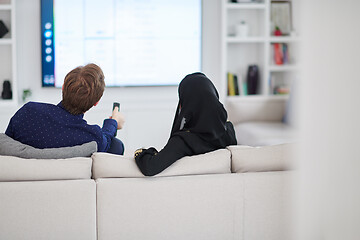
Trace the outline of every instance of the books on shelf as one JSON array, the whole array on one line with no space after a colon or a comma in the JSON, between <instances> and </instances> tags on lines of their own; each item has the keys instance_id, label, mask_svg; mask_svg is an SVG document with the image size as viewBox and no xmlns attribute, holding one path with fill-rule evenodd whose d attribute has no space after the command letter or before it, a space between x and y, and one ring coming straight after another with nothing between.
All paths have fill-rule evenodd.
<instances>
[{"instance_id":1,"label":"books on shelf","mask_svg":"<svg viewBox=\"0 0 360 240\"><path fill-rule=\"evenodd\" d=\"M236 95L235 92L236 94L235 90L234 77L235 76L231 73L226 74L229 76L227 76L228 88L228 96L232 96Z\"/></svg>"},{"instance_id":2,"label":"books on shelf","mask_svg":"<svg viewBox=\"0 0 360 240\"><path fill-rule=\"evenodd\" d=\"M276 77L272 74L270 74L269 77L269 90L270 95L286 95L290 93L290 87L288 84L280 83L276 81Z\"/></svg>"},{"instance_id":3,"label":"books on shelf","mask_svg":"<svg viewBox=\"0 0 360 240\"><path fill-rule=\"evenodd\" d=\"M288 95L290 93L290 89L289 86L281 85L277 86L274 89L274 95Z\"/></svg>"},{"instance_id":4,"label":"books on shelf","mask_svg":"<svg viewBox=\"0 0 360 240\"><path fill-rule=\"evenodd\" d=\"M228 96L236 96L243 95L243 96L247 95L247 86L246 81L243 81L240 74L236 74L229 72L227 73L228 91Z\"/></svg>"},{"instance_id":5,"label":"books on shelf","mask_svg":"<svg viewBox=\"0 0 360 240\"><path fill-rule=\"evenodd\" d=\"M290 64L289 63L289 51L288 44L284 43L274 43L273 46L273 60L276 65Z\"/></svg>"}]
</instances>

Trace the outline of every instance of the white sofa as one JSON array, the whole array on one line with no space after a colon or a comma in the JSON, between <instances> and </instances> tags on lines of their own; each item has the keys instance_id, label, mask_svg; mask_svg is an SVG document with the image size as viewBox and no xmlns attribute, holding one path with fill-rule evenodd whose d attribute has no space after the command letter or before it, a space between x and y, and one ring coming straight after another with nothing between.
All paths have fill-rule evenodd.
<instances>
[{"instance_id":1,"label":"white sofa","mask_svg":"<svg viewBox=\"0 0 360 240\"><path fill-rule=\"evenodd\" d=\"M41 240L64 239L88 240L139 239L227 239L250 240L260 239L275 240L287 240L291 238L291 179L293 175L291 168L291 144L273 146L259 147L232 146L228 148L205 154L181 159L157 176L145 177L141 174L132 158L103 153L94 153L91 158L75 158L51 160L33 159L24 159L16 157L0 156L0 239L8 240L33 239Z\"/></svg>"},{"instance_id":2,"label":"white sofa","mask_svg":"<svg viewBox=\"0 0 360 240\"><path fill-rule=\"evenodd\" d=\"M246 98L229 98L226 103L229 119L234 124L237 140L239 145L259 146L283 144L286 143L292 143L296 141L296 130L294 127L292 116L293 106L290 106L286 97L278 97L274 98L258 96L250 96Z\"/></svg>"}]
</instances>

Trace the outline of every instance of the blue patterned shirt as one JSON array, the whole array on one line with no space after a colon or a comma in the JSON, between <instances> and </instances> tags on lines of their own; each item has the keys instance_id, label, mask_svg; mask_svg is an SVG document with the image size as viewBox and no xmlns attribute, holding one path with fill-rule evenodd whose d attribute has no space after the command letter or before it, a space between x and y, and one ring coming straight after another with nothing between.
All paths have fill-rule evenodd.
<instances>
[{"instance_id":1,"label":"blue patterned shirt","mask_svg":"<svg viewBox=\"0 0 360 240\"><path fill-rule=\"evenodd\" d=\"M112 138L114 137L117 130L117 122L112 119L105 119L102 128L97 125L89 125L83 118L84 114L74 115L70 113L63 107L61 102L57 105L49 104L45 103L29 102L19 109L11 119L5 133L10 137L25 144L38 148L52 148L73 146L78 145L92 141L96 141L98 145L98 151L105 152L109 149Z\"/></svg>"}]
</instances>

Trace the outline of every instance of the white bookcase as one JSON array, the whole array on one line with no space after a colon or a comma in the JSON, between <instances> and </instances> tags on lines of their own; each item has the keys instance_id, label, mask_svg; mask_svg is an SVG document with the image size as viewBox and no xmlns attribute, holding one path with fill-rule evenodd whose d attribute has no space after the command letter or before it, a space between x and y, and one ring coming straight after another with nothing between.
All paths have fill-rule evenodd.
<instances>
[{"instance_id":1,"label":"white bookcase","mask_svg":"<svg viewBox=\"0 0 360 240\"><path fill-rule=\"evenodd\" d=\"M273 27L271 21L271 0L261 0L248 3L233 3L228 0L222 0L222 29L221 52L222 64L221 68L222 80L221 92L222 98L228 99L228 80L227 73L230 72L237 75L243 83L246 79L248 66L256 64L259 68L259 78L257 96L268 98L275 97L286 98L287 95L274 94L274 87L285 86L290 88L294 81L297 81L299 69L298 64L298 55L296 51L298 47L299 41L296 30L297 23L296 4L295 0L289 1L291 5L291 9L292 27L293 31L291 35L283 36L273 36ZM273 59L273 43L287 44L289 51L289 63L276 66ZM236 35L236 27L241 21L245 21L248 26L248 35L244 37ZM254 95L242 95L241 92L239 96L230 96L230 98L245 98Z\"/></svg>"},{"instance_id":2,"label":"white bookcase","mask_svg":"<svg viewBox=\"0 0 360 240\"><path fill-rule=\"evenodd\" d=\"M2 20L9 31L6 35L0 38L0 93L3 91L3 84L4 80L9 80L11 84L12 94L12 99L6 100L2 99L0 95L0 108L11 106L17 106L18 102L18 93L16 75L16 42L15 5L15 0L0 0L0 20Z\"/></svg>"}]
</instances>

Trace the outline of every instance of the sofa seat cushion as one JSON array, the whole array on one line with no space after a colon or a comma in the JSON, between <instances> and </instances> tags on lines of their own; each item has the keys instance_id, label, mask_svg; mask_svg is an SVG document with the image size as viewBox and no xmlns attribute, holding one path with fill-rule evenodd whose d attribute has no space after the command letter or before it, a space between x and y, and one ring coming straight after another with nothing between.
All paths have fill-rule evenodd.
<instances>
[{"instance_id":1,"label":"sofa seat cushion","mask_svg":"<svg viewBox=\"0 0 360 240\"><path fill-rule=\"evenodd\" d=\"M60 159L27 159L11 156L0 156L0 181L27 181L50 180L58 180L81 179L91 179L91 172L92 162L91 158L80 157L76 158Z\"/></svg>"},{"instance_id":2,"label":"sofa seat cushion","mask_svg":"<svg viewBox=\"0 0 360 240\"><path fill-rule=\"evenodd\" d=\"M97 152L97 143L94 141L80 145L71 147L53 148L42 149L38 149L15 140L3 133L0 133L0 155L21 157L22 158L28 158L51 159L56 159L78 157L90 157L92 153Z\"/></svg>"},{"instance_id":3,"label":"sofa seat cushion","mask_svg":"<svg viewBox=\"0 0 360 240\"><path fill-rule=\"evenodd\" d=\"M226 149L222 149L199 155L181 158L162 172L155 176L169 176L190 175L209 174L230 173L230 152ZM94 179L101 178L111 178L134 177L145 177L138 168L133 157L127 157L106 153L96 153L92 155L93 161L93 175Z\"/></svg>"},{"instance_id":4,"label":"sofa seat cushion","mask_svg":"<svg viewBox=\"0 0 360 240\"><path fill-rule=\"evenodd\" d=\"M282 145L264 146L260 147L242 146L230 146L227 148L231 151L232 165L232 172L237 173L251 172L255 172L278 171L289 170L293 168L292 163L293 156L292 154L295 149L296 145L294 144L280 144Z\"/></svg>"},{"instance_id":5,"label":"sofa seat cushion","mask_svg":"<svg viewBox=\"0 0 360 240\"><path fill-rule=\"evenodd\" d=\"M236 124L234 127L237 139L239 145L260 146L281 144L294 142L295 136L295 132L293 128L288 125L281 122L274 122L268 121L270 122L245 122Z\"/></svg>"}]
</instances>

